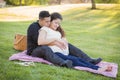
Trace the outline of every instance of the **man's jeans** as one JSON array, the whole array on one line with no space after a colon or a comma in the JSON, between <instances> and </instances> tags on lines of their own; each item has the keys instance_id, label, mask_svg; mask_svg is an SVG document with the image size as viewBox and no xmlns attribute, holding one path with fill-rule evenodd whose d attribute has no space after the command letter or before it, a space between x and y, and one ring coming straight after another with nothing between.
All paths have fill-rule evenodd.
<instances>
[{"instance_id":1,"label":"man's jeans","mask_svg":"<svg viewBox=\"0 0 120 80\"><path fill-rule=\"evenodd\" d=\"M93 59L88 56L88 55L78 48L69 43L69 54L83 59L88 62L92 60Z\"/></svg>"}]
</instances>

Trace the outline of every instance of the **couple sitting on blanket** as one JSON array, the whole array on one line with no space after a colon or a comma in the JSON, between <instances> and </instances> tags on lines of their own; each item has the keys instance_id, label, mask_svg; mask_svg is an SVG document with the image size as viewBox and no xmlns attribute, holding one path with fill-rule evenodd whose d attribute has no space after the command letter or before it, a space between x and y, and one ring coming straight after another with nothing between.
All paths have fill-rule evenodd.
<instances>
[{"instance_id":1,"label":"couple sitting on blanket","mask_svg":"<svg viewBox=\"0 0 120 80\"><path fill-rule=\"evenodd\" d=\"M58 13L57 12L53 13L50 15L48 11L41 11L39 14L39 19L38 21L31 24L28 29L27 34L27 54L32 56L37 57L44 58L44 59L49 61L53 63L54 64L61 66L65 66L66 67L71 68L75 66L87 67L95 70L104 71L111 71L112 69L112 67L110 66L106 66L100 67L95 65L100 62L101 62L102 59L101 58L95 59L90 58L90 57L79 49L72 45L68 43L65 37L65 35L64 31L60 25L60 24L62 20L62 16Z\"/></svg>"}]
</instances>

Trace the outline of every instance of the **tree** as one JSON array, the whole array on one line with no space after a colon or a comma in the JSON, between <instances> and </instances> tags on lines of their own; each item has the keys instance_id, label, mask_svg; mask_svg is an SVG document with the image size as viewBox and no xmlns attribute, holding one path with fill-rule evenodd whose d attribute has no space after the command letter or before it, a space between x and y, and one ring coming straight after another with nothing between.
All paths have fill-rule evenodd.
<instances>
[{"instance_id":1,"label":"tree","mask_svg":"<svg viewBox=\"0 0 120 80\"><path fill-rule=\"evenodd\" d=\"M22 0L19 0L20 5L19 3L20 7L22 4Z\"/></svg>"},{"instance_id":2,"label":"tree","mask_svg":"<svg viewBox=\"0 0 120 80\"><path fill-rule=\"evenodd\" d=\"M95 0L91 0L92 6L91 10L92 9L96 9L96 7Z\"/></svg>"},{"instance_id":3,"label":"tree","mask_svg":"<svg viewBox=\"0 0 120 80\"><path fill-rule=\"evenodd\" d=\"M34 0L5 0L7 4L12 5L19 6L32 4Z\"/></svg>"},{"instance_id":4,"label":"tree","mask_svg":"<svg viewBox=\"0 0 120 80\"><path fill-rule=\"evenodd\" d=\"M61 0L57 0L58 4L61 4Z\"/></svg>"}]
</instances>

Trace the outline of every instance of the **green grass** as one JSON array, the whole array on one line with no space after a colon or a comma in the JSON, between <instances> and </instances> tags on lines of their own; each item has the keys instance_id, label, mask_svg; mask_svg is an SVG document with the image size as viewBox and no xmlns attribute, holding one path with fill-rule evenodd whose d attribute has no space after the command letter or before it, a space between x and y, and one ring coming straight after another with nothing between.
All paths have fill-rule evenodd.
<instances>
[{"instance_id":1,"label":"green grass","mask_svg":"<svg viewBox=\"0 0 120 80\"><path fill-rule=\"evenodd\" d=\"M64 18L62 25L66 33L68 41L78 47L85 52L90 56L95 58L100 57L105 61L117 63L119 66L120 67L120 41L120 22L119 24L120 18L120 10L112 9L104 9L92 10L84 8L78 8L70 10L62 13ZM14 61L9 61L8 58L13 54L19 52L13 49L13 45L14 37L16 33L26 34L27 29L30 23L34 21L28 21L26 22L0 22L0 79L3 80L114 80L116 79L106 77L104 76L98 75L88 72L84 71L80 71L71 69L57 67L55 66L51 66L39 63L35 63L36 66L27 67L16 65L18 64L14 64ZM118 72L118 75L116 80L120 80L120 69Z\"/></svg>"}]
</instances>

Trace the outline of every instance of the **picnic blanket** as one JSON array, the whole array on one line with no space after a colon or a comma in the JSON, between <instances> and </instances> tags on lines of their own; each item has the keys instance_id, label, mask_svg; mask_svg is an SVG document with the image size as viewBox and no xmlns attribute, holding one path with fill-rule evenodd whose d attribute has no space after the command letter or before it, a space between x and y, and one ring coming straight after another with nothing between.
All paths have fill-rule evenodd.
<instances>
[{"instance_id":1,"label":"picnic blanket","mask_svg":"<svg viewBox=\"0 0 120 80\"><path fill-rule=\"evenodd\" d=\"M82 70L94 73L103 75L109 77L116 78L117 77L118 69L118 65L115 63L105 62L103 61L98 64L96 65L100 66L111 65L113 67L112 70L113 71L107 72L108 71L100 72L96 70L91 69L86 67L75 66L74 69L78 70ZM48 61L41 58L33 57L26 54L27 51L25 49L25 51L14 54L8 58L10 59L8 60L17 60L24 61L28 61L31 62L29 61L34 62L38 62L48 64L52 64L52 63Z\"/></svg>"}]
</instances>

